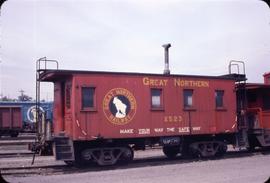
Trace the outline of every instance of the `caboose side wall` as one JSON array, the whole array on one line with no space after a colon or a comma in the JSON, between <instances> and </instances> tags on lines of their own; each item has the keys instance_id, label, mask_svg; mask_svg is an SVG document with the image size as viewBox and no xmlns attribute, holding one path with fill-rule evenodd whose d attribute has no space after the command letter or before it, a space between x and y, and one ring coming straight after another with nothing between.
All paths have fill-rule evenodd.
<instances>
[{"instance_id":1,"label":"caboose side wall","mask_svg":"<svg viewBox=\"0 0 270 183\"><path fill-rule=\"evenodd\" d=\"M235 126L236 105L233 80L207 78L172 76L130 75L119 75L109 74L103 75L102 74L73 74L73 77L65 82L55 82L55 100L54 115L56 127L55 132L63 131L74 140L92 140L100 137L107 138L133 138L144 137L185 135L194 134L205 134L234 133L236 130ZM120 120L110 115L110 111L105 108L117 92L127 94L127 98L131 100L132 110L132 116L127 116L130 118ZM90 87L95 89L94 100L94 108L82 109L82 87ZM157 109L151 108L151 88L162 89L161 100L162 107ZM183 104L184 97L183 91L187 89L193 90L193 100L194 106L188 109L184 109ZM224 107L216 108L215 103L215 90L224 91L224 98L223 96ZM66 93L68 84L70 86L70 108L67 109Z\"/></svg>"},{"instance_id":2,"label":"caboose side wall","mask_svg":"<svg viewBox=\"0 0 270 183\"><path fill-rule=\"evenodd\" d=\"M263 88L262 85L260 85L262 88L256 87L258 88L248 89L247 91L248 103L247 103L251 114L258 113L257 117L256 124L249 125L252 126L254 125L255 129L256 128L270 129L270 102L269 104L270 98L270 88Z\"/></svg>"}]
</instances>

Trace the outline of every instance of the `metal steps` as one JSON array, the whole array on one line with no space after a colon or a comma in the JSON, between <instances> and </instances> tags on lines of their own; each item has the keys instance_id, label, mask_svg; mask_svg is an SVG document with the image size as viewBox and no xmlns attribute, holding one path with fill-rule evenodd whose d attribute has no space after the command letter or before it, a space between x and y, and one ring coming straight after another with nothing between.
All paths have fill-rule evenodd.
<instances>
[{"instance_id":1,"label":"metal steps","mask_svg":"<svg viewBox=\"0 0 270 183\"><path fill-rule=\"evenodd\" d=\"M262 147L269 147L270 145L270 129L256 129L256 131L254 131L256 135L257 139Z\"/></svg>"},{"instance_id":2,"label":"metal steps","mask_svg":"<svg viewBox=\"0 0 270 183\"><path fill-rule=\"evenodd\" d=\"M238 132L237 135L236 140L237 138L237 144L236 142L237 147L242 148L250 147L249 146L248 138L247 133L248 132L244 129L239 130L239 134Z\"/></svg>"},{"instance_id":3,"label":"metal steps","mask_svg":"<svg viewBox=\"0 0 270 183\"><path fill-rule=\"evenodd\" d=\"M67 137L63 136L56 136L58 137L54 137L54 151L56 160L70 161L74 161L75 160L74 155L74 150L72 141Z\"/></svg>"}]
</instances>

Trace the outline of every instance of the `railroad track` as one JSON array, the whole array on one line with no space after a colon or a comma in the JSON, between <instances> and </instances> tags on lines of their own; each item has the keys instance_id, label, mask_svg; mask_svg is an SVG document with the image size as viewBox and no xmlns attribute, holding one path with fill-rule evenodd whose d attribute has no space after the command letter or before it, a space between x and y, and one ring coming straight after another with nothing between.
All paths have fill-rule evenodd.
<instances>
[{"instance_id":1,"label":"railroad track","mask_svg":"<svg viewBox=\"0 0 270 183\"><path fill-rule=\"evenodd\" d=\"M10 167L0 168L2 175L22 176L24 175L28 176L33 175L53 175L71 173L80 173L92 171L102 171L122 169L136 168L148 166L160 166L160 165L164 166L168 165L188 163L195 162L200 162L210 160L221 160L235 158L243 158L249 156L254 156L263 154L270 155L270 151L269 150L265 151L258 151L254 152L240 151L236 151L228 152L225 156L220 158L198 159L191 158L183 159L181 157L175 158L177 159L170 160L160 155L160 156L141 158L134 159L134 161L127 165L116 165L112 166L100 167L96 165L92 165L87 167L81 167L69 166L64 164L56 165L35 165L31 166L31 165L23 167Z\"/></svg>"},{"instance_id":2,"label":"railroad track","mask_svg":"<svg viewBox=\"0 0 270 183\"><path fill-rule=\"evenodd\" d=\"M36 136L35 134L29 134L25 135L21 135L17 137L12 137L6 136L0 137L0 141L9 141L24 140L34 140Z\"/></svg>"},{"instance_id":3,"label":"railroad track","mask_svg":"<svg viewBox=\"0 0 270 183\"><path fill-rule=\"evenodd\" d=\"M27 152L0 152L0 159L3 158L9 158L24 157L28 157L33 156L33 152L29 152L31 151Z\"/></svg>"},{"instance_id":4,"label":"railroad track","mask_svg":"<svg viewBox=\"0 0 270 183\"><path fill-rule=\"evenodd\" d=\"M9 141L24 140L34 140L35 138L35 136L22 136L20 137L2 137L1 136L0 141Z\"/></svg>"},{"instance_id":5,"label":"railroad track","mask_svg":"<svg viewBox=\"0 0 270 183\"><path fill-rule=\"evenodd\" d=\"M1 137L0 140L0 151L3 147L8 146L18 146L27 145L35 141L35 136L31 135L26 135L26 136L12 137Z\"/></svg>"},{"instance_id":6,"label":"railroad track","mask_svg":"<svg viewBox=\"0 0 270 183\"><path fill-rule=\"evenodd\" d=\"M27 175L34 174L42 174L46 175L53 174L57 174L62 172L63 173L69 170L67 165L45 165L43 166L36 166L18 167L13 167L1 168L2 175L22 175L29 174ZM73 171L70 169L74 169L73 167L69 167L71 172Z\"/></svg>"}]
</instances>

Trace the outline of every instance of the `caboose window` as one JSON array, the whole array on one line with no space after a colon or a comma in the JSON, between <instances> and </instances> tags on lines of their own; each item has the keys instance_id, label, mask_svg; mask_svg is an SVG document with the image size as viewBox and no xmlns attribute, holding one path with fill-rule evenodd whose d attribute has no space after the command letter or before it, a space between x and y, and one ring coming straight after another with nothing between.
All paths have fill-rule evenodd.
<instances>
[{"instance_id":1,"label":"caboose window","mask_svg":"<svg viewBox=\"0 0 270 183\"><path fill-rule=\"evenodd\" d=\"M250 102L255 103L257 100L257 94L255 92L251 92L247 94L248 102Z\"/></svg>"},{"instance_id":2,"label":"caboose window","mask_svg":"<svg viewBox=\"0 0 270 183\"><path fill-rule=\"evenodd\" d=\"M82 87L82 109L93 108L95 107L95 99L94 101L95 93L95 88L93 87Z\"/></svg>"},{"instance_id":3,"label":"caboose window","mask_svg":"<svg viewBox=\"0 0 270 183\"><path fill-rule=\"evenodd\" d=\"M263 110L269 110L270 108L270 96L266 94L263 94Z\"/></svg>"},{"instance_id":4,"label":"caboose window","mask_svg":"<svg viewBox=\"0 0 270 183\"><path fill-rule=\"evenodd\" d=\"M152 108L161 108L162 106L161 100L162 94L162 89L151 89L151 104Z\"/></svg>"},{"instance_id":5,"label":"caboose window","mask_svg":"<svg viewBox=\"0 0 270 183\"><path fill-rule=\"evenodd\" d=\"M224 107L223 101L224 91L222 90L216 90L215 92L215 96L216 108Z\"/></svg>"},{"instance_id":6,"label":"caboose window","mask_svg":"<svg viewBox=\"0 0 270 183\"><path fill-rule=\"evenodd\" d=\"M183 93L184 97L184 108L189 108L193 106L193 90L187 89L186 90L185 89Z\"/></svg>"}]
</instances>

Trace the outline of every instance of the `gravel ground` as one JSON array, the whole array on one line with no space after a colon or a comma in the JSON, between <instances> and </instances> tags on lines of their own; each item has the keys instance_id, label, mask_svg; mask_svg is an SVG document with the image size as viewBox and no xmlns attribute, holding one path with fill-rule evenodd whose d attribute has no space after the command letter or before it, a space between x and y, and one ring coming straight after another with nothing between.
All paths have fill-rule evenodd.
<instances>
[{"instance_id":1,"label":"gravel ground","mask_svg":"<svg viewBox=\"0 0 270 183\"><path fill-rule=\"evenodd\" d=\"M35 183L37 182L41 183L50 182L65 183L69 182L84 183L90 182L107 183L115 183L113 182L122 183L130 182L133 183L141 182L139 183L167 183L178 182L191 183L195 182L206 183L237 183L241 182L246 183L264 183L270 176L270 155L255 154L257 155L233 158L227 158L216 160L192 161L182 162L184 161L171 161L172 163L164 161L157 163L149 163L146 161L143 165L138 167L129 165L125 167L117 168L107 168L103 170L95 171L90 170L86 172L68 173L57 175L33 175L25 177L19 177L15 175L3 176L8 181L14 183ZM159 157L162 155L161 150L151 150L143 152L135 152L136 159L150 156ZM51 157L43 158L45 157L37 157L37 164L47 163L48 164L53 163L53 158ZM1 164L5 162L2 161Z\"/></svg>"}]
</instances>

